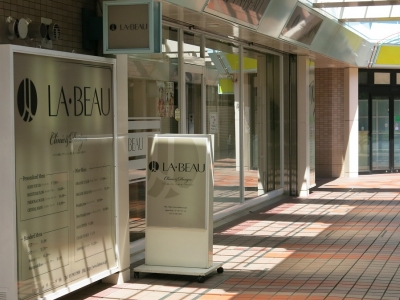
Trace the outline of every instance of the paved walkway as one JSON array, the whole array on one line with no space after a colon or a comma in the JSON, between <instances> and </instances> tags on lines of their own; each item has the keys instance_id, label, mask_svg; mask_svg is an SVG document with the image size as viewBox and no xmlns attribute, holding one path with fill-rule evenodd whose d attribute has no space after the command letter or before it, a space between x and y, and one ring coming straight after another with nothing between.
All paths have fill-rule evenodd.
<instances>
[{"instance_id":1,"label":"paved walkway","mask_svg":"<svg viewBox=\"0 0 400 300\"><path fill-rule=\"evenodd\" d=\"M114 286L101 283L94 284L60 299L64 300L135 299L219 299L400 299L400 175L393 174L361 176L357 179L339 179L320 183L307 198L289 198L268 208L251 213L240 219L216 229L214 235L214 261L221 261L225 270L222 274L212 273L204 283L198 283L196 277L156 274L141 274L141 278L132 278L129 283ZM145 262L136 262L132 267Z\"/></svg>"}]
</instances>

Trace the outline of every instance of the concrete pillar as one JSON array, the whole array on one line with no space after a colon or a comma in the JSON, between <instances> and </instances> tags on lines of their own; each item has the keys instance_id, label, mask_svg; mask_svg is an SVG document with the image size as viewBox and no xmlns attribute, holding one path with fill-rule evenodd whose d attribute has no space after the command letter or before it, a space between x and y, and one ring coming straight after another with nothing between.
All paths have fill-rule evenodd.
<instances>
[{"instance_id":1,"label":"concrete pillar","mask_svg":"<svg viewBox=\"0 0 400 300\"><path fill-rule=\"evenodd\" d=\"M300 197L309 196L310 180L310 126L309 121L310 117L309 92L309 56L297 56L297 118L298 152L298 176L297 193Z\"/></svg>"},{"instance_id":2,"label":"concrete pillar","mask_svg":"<svg viewBox=\"0 0 400 300\"><path fill-rule=\"evenodd\" d=\"M342 173L344 177L358 177L358 68L345 68L344 71L344 143L344 158L343 171Z\"/></svg>"}]
</instances>

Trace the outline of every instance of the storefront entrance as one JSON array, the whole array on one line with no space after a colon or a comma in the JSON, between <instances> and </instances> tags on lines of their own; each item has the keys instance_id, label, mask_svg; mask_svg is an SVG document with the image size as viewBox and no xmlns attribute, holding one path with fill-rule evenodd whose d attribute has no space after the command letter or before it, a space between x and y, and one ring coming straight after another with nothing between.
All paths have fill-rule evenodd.
<instances>
[{"instance_id":1,"label":"storefront entrance","mask_svg":"<svg viewBox=\"0 0 400 300\"><path fill-rule=\"evenodd\" d=\"M385 72L368 72L368 85L364 85L360 84L359 99L359 173L380 173L399 172L400 168L400 88L397 81L397 73L393 71L391 72L386 70ZM365 78L361 76L361 82Z\"/></svg>"},{"instance_id":2,"label":"storefront entrance","mask_svg":"<svg viewBox=\"0 0 400 300\"><path fill-rule=\"evenodd\" d=\"M371 148L372 146L371 153L372 153L371 166L372 171L398 172L400 165L400 152L398 151L400 148L399 134L400 118L400 101L399 96L395 97L394 95L380 95L378 94L371 97L372 106L371 117Z\"/></svg>"},{"instance_id":3,"label":"storefront entrance","mask_svg":"<svg viewBox=\"0 0 400 300\"><path fill-rule=\"evenodd\" d=\"M208 134L212 135L213 173L214 180L213 209L215 214L261 196L267 198L283 192L283 131L281 113L283 109L283 56L260 52L204 36L163 26L163 40L165 51L162 55L129 55L128 60L128 108L130 143L131 147L129 160L130 240L135 241L144 238L145 218L146 160L147 150L144 146L147 140L147 135L160 134Z\"/></svg>"}]
</instances>

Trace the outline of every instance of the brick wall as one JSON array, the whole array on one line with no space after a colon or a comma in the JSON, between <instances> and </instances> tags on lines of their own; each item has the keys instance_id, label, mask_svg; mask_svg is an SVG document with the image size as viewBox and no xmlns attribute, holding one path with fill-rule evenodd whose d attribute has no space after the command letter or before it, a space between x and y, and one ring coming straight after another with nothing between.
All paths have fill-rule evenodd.
<instances>
[{"instance_id":1,"label":"brick wall","mask_svg":"<svg viewBox=\"0 0 400 300\"><path fill-rule=\"evenodd\" d=\"M316 178L335 178L341 176L344 159L343 155L344 151L344 70L336 68L329 68L325 69L315 69L316 117Z\"/></svg>"},{"instance_id":2,"label":"brick wall","mask_svg":"<svg viewBox=\"0 0 400 300\"><path fill-rule=\"evenodd\" d=\"M60 26L61 32L60 39L53 42L53 50L80 53L94 55L96 51L87 51L82 49L82 15L81 11L83 7L95 11L97 1L93 0L0 0L0 44L11 44L35 47L40 47L42 40L22 40L18 39L10 40L6 34L6 19L10 16L17 19L25 18L29 18L33 21L40 22L42 17L52 20Z\"/></svg>"}]
</instances>

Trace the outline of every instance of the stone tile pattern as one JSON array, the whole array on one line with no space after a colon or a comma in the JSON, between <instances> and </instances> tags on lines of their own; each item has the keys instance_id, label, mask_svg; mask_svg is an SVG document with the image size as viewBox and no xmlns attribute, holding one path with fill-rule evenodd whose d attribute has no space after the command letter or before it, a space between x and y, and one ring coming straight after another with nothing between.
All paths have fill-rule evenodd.
<instances>
[{"instance_id":1,"label":"stone tile pattern","mask_svg":"<svg viewBox=\"0 0 400 300\"><path fill-rule=\"evenodd\" d=\"M90 9L95 11L97 1L91 0L0 0L0 28L0 44L10 44L37 47L41 44L41 40L21 40L19 39L9 40L6 34L5 23L6 19L10 16L17 19L28 18L33 21L40 22L42 17L51 19L60 26L61 33L59 41L53 41L53 50L86 54L95 55L95 51L87 51L82 49L82 8Z\"/></svg>"},{"instance_id":2,"label":"stone tile pattern","mask_svg":"<svg viewBox=\"0 0 400 300\"><path fill-rule=\"evenodd\" d=\"M343 156L345 147L344 142L344 69L336 68L317 68L315 71L315 92L316 126L315 124L316 143L315 147L316 151L316 176L323 178L327 178L340 177L342 174L342 170L344 158Z\"/></svg>"},{"instance_id":3,"label":"stone tile pattern","mask_svg":"<svg viewBox=\"0 0 400 300\"><path fill-rule=\"evenodd\" d=\"M195 277L163 274L140 274L140 278L132 278L130 282L118 285L111 285L97 283L61 298L62 300L135 299L290 299L399 299L400 291L400 196L399 174L374 176L360 176L359 181L342 179L325 184L305 198L289 198L275 205L247 215L214 230L214 261L223 262L225 271L221 274L214 272L206 277L205 283L198 283ZM369 188L361 188L365 182L369 182ZM132 268L145 262L140 261L133 264ZM327 188L331 185L337 188Z\"/></svg>"}]
</instances>

